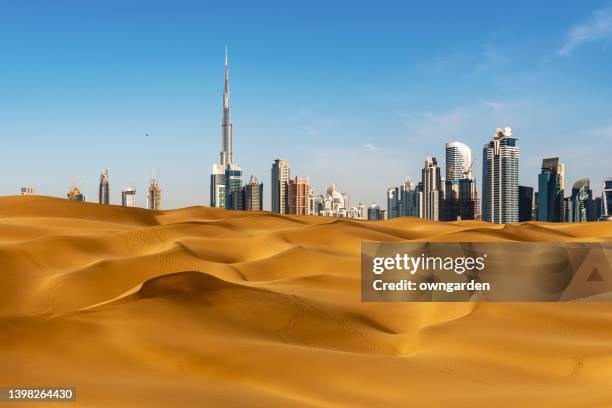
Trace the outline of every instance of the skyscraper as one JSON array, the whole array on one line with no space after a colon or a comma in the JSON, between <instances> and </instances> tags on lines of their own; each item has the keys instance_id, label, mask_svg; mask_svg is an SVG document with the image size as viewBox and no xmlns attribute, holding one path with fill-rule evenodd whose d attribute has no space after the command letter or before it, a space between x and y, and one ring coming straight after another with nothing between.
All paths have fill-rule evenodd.
<instances>
[{"instance_id":1,"label":"skyscraper","mask_svg":"<svg viewBox=\"0 0 612 408\"><path fill-rule=\"evenodd\" d=\"M477 218L477 214L478 200L476 190L476 183L472 176L472 158L471 149L466 145L460 142L454 141L446 144L446 179L442 182L443 192L443 199L440 208L440 220L446 221L465 220L473 220Z\"/></svg>"},{"instance_id":2,"label":"skyscraper","mask_svg":"<svg viewBox=\"0 0 612 408\"><path fill-rule=\"evenodd\" d=\"M476 184L474 179L470 177L466 177L455 180L447 180L445 183L444 197L441 201L439 219L443 221L473 220L477 219L477 215L478 201L476 189Z\"/></svg>"},{"instance_id":3,"label":"skyscraper","mask_svg":"<svg viewBox=\"0 0 612 408\"><path fill-rule=\"evenodd\" d=\"M564 191L565 189L565 166L563 163L559 163L558 171L559 179L560 189Z\"/></svg>"},{"instance_id":4,"label":"skyscraper","mask_svg":"<svg viewBox=\"0 0 612 408\"><path fill-rule=\"evenodd\" d=\"M472 160L471 149L466 145L460 142L454 141L446 144L445 148L446 156L446 181L458 180L466 178L472 178Z\"/></svg>"},{"instance_id":5,"label":"skyscraper","mask_svg":"<svg viewBox=\"0 0 612 408\"><path fill-rule=\"evenodd\" d=\"M287 185L287 192L286 196L287 206L287 214L294 215L309 215L309 207L310 185L308 177L306 178L300 178L296 176L293 180L292 178Z\"/></svg>"},{"instance_id":6,"label":"skyscraper","mask_svg":"<svg viewBox=\"0 0 612 408\"><path fill-rule=\"evenodd\" d=\"M239 165L233 162L233 128L230 111L229 72L228 64L227 46L225 52L225 64L224 87L222 104L221 141L221 150L218 163L213 164L210 180L211 184L210 189L210 207L229 208L233 208L238 205L236 200L232 198L231 194L242 187L242 171Z\"/></svg>"},{"instance_id":7,"label":"skyscraper","mask_svg":"<svg viewBox=\"0 0 612 408\"><path fill-rule=\"evenodd\" d=\"M422 172L423 198L423 218L434 220L439 220L441 193L441 174L435 157L427 157Z\"/></svg>"},{"instance_id":8,"label":"skyscraper","mask_svg":"<svg viewBox=\"0 0 612 408\"><path fill-rule=\"evenodd\" d=\"M134 187L130 186L122 191L122 206L127 207L136 207L136 190Z\"/></svg>"},{"instance_id":9,"label":"skyscraper","mask_svg":"<svg viewBox=\"0 0 612 408\"><path fill-rule=\"evenodd\" d=\"M400 217L399 206L399 200L400 202L399 193L399 187L392 187L387 190L387 203L388 219Z\"/></svg>"},{"instance_id":10,"label":"skyscraper","mask_svg":"<svg viewBox=\"0 0 612 408\"><path fill-rule=\"evenodd\" d=\"M519 149L516 144L517 139L513 135L510 126L503 129L497 128L492 140L484 145L483 152L482 206L482 219L494 223L513 223L518 222L519 216L518 189L519 157Z\"/></svg>"},{"instance_id":11,"label":"skyscraper","mask_svg":"<svg viewBox=\"0 0 612 408\"><path fill-rule=\"evenodd\" d=\"M546 222L562 222L564 218L563 211L564 206L563 202L564 196L564 167L557 156L556 158L548 158L543 160L542 165L541 172L538 177L539 209L538 207L538 220Z\"/></svg>"},{"instance_id":12,"label":"skyscraper","mask_svg":"<svg viewBox=\"0 0 612 408\"><path fill-rule=\"evenodd\" d=\"M100 178L99 189L99 204L109 205L110 201L109 184L109 176L108 169L105 169L101 174Z\"/></svg>"},{"instance_id":13,"label":"skyscraper","mask_svg":"<svg viewBox=\"0 0 612 408\"><path fill-rule=\"evenodd\" d=\"M224 208L226 207L225 202L225 168L220 164L213 164L212 168L210 187L210 207Z\"/></svg>"},{"instance_id":14,"label":"skyscraper","mask_svg":"<svg viewBox=\"0 0 612 408\"><path fill-rule=\"evenodd\" d=\"M373 203L368 207L367 214L367 219L370 220L381 220L382 218L380 206L374 203Z\"/></svg>"},{"instance_id":15,"label":"skyscraper","mask_svg":"<svg viewBox=\"0 0 612 408\"><path fill-rule=\"evenodd\" d=\"M155 178L151 178L148 188L147 193L147 208L151 210L161 210L161 189L158 180Z\"/></svg>"},{"instance_id":16,"label":"skyscraper","mask_svg":"<svg viewBox=\"0 0 612 408\"><path fill-rule=\"evenodd\" d=\"M290 171L288 163L286 160L276 159L272 165L271 174L271 211L276 213L283 214L287 213L286 195L287 195L286 191L290 176Z\"/></svg>"},{"instance_id":17,"label":"skyscraper","mask_svg":"<svg viewBox=\"0 0 612 408\"><path fill-rule=\"evenodd\" d=\"M593 215L591 220L594 221L598 221L603 220L603 212L602 197L595 197L592 202L592 207Z\"/></svg>"},{"instance_id":18,"label":"skyscraper","mask_svg":"<svg viewBox=\"0 0 612 408\"><path fill-rule=\"evenodd\" d=\"M408 216L419 217L419 195L418 186L412 182L407 178L403 184L399 186L399 204L398 209L400 216Z\"/></svg>"},{"instance_id":19,"label":"skyscraper","mask_svg":"<svg viewBox=\"0 0 612 408\"><path fill-rule=\"evenodd\" d=\"M225 55L225 72L224 81L223 104L222 131L222 149L220 153L220 159L219 163L226 168L232 161L232 125L230 111L229 75L228 62L227 48L226 46Z\"/></svg>"},{"instance_id":20,"label":"skyscraper","mask_svg":"<svg viewBox=\"0 0 612 408\"><path fill-rule=\"evenodd\" d=\"M533 199L533 187L519 186L519 222L532 221L533 210L534 206Z\"/></svg>"},{"instance_id":21,"label":"skyscraper","mask_svg":"<svg viewBox=\"0 0 612 408\"><path fill-rule=\"evenodd\" d=\"M410 216L419 217L419 201L420 196L417 186L408 179L398 187L389 188L387 194L387 215L389 219L404 216Z\"/></svg>"},{"instance_id":22,"label":"skyscraper","mask_svg":"<svg viewBox=\"0 0 612 408\"><path fill-rule=\"evenodd\" d=\"M242 187L242 170L238 164L234 163L229 163L225 171L225 208L230 209L241 210L240 197L239 193ZM237 195L233 196L235 192Z\"/></svg>"},{"instance_id":23,"label":"skyscraper","mask_svg":"<svg viewBox=\"0 0 612 408\"><path fill-rule=\"evenodd\" d=\"M563 213L564 211L564 222L573 222L573 207L571 194L569 197L565 197L564 200ZM537 198L538 194L537 192L533 195ZM533 219L537 221L537 217Z\"/></svg>"},{"instance_id":24,"label":"skyscraper","mask_svg":"<svg viewBox=\"0 0 612 408\"><path fill-rule=\"evenodd\" d=\"M233 192L232 197L232 204L230 207L226 207L233 210L238 210L243 211L246 209L245 206L245 186L241 186L241 187Z\"/></svg>"},{"instance_id":25,"label":"skyscraper","mask_svg":"<svg viewBox=\"0 0 612 408\"><path fill-rule=\"evenodd\" d=\"M612 177L607 177L604 181L602 196L602 216L604 219L608 217L612 217Z\"/></svg>"},{"instance_id":26,"label":"skyscraper","mask_svg":"<svg viewBox=\"0 0 612 408\"><path fill-rule=\"evenodd\" d=\"M244 209L248 211L261 211L263 208L263 183L260 183L256 177L252 175L250 179L248 184L243 187L244 191Z\"/></svg>"},{"instance_id":27,"label":"skyscraper","mask_svg":"<svg viewBox=\"0 0 612 408\"><path fill-rule=\"evenodd\" d=\"M587 178L582 178L574 183L572 189L570 214L571 216L571 222L583 222L592 221L592 191L590 188L590 180Z\"/></svg>"}]
</instances>

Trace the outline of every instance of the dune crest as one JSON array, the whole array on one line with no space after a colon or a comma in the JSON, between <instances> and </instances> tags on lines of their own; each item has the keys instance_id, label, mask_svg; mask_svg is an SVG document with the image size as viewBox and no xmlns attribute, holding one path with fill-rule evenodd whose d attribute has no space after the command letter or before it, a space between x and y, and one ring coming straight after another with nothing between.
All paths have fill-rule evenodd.
<instances>
[{"instance_id":1,"label":"dune crest","mask_svg":"<svg viewBox=\"0 0 612 408\"><path fill-rule=\"evenodd\" d=\"M201 295L214 290L229 288L237 285L232 284L210 275L194 271L185 271L157 277L149 280L143 283L137 293L138 296L144 298L169 296L192 296Z\"/></svg>"}]
</instances>

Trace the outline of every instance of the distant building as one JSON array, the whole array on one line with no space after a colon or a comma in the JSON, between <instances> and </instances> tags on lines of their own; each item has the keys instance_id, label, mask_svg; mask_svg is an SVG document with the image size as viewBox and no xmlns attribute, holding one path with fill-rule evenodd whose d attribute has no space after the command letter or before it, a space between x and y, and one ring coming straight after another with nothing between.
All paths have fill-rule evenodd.
<instances>
[{"instance_id":1,"label":"distant building","mask_svg":"<svg viewBox=\"0 0 612 408\"><path fill-rule=\"evenodd\" d=\"M158 180L153 177L150 181L147 192L147 208L151 210L161 210L161 189Z\"/></svg>"},{"instance_id":2,"label":"distant building","mask_svg":"<svg viewBox=\"0 0 612 408\"><path fill-rule=\"evenodd\" d=\"M534 196L533 187L519 186L519 222L533 221L534 204L533 202Z\"/></svg>"},{"instance_id":3,"label":"distant building","mask_svg":"<svg viewBox=\"0 0 612 408\"><path fill-rule=\"evenodd\" d=\"M109 205L110 203L109 180L109 176L108 169L105 169L101 174L100 178L99 191L99 204Z\"/></svg>"},{"instance_id":4,"label":"distant building","mask_svg":"<svg viewBox=\"0 0 612 408\"><path fill-rule=\"evenodd\" d=\"M418 217L419 215L420 196L418 186L412 183L408 178L403 184L399 186L398 193L399 202L398 207L399 216L411 216Z\"/></svg>"},{"instance_id":5,"label":"distant building","mask_svg":"<svg viewBox=\"0 0 612 408\"><path fill-rule=\"evenodd\" d=\"M310 214L320 216L343 217L349 217L349 212L350 208L349 203L349 198L348 194L337 191L335 183L333 185L327 188L325 195L315 196L311 195L310 200Z\"/></svg>"},{"instance_id":6,"label":"distant building","mask_svg":"<svg viewBox=\"0 0 612 408\"><path fill-rule=\"evenodd\" d=\"M272 165L271 176L271 211L280 214L286 214L288 211L286 200L287 194L287 188L290 178L290 171L288 163L286 160L276 159Z\"/></svg>"},{"instance_id":7,"label":"distant building","mask_svg":"<svg viewBox=\"0 0 612 408\"><path fill-rule=\"evenodd\" d=\"M228 209L243 211L245 210L245 186L243 186L236 190L234 191L232 195L232 202Z\"/></svg>"},{"instance_id":8,"label":"distant building","mask_svg":"<svg viewBox=\"0 0 612 408\"><path fill-rule=\"evenodd\" d=\"M78 186L75 181L72 187L67 196L68 199L73 201L86 202L86 195L82 194Z\"/></svg>"},{"instance_id":9,"label":"distant building","mask_svg":"<svg viewBox=\"0 0 612 408\"><path fill-rule=\"evenodd\" d=\"M419 181L417 185L418 205L418 215L416 215L420 218L425 218L424 205L423 182Z\"/></svg>"},{"instance_id":10,"label":"distant building","mask_svg":"<svg viewBox=\"0 0 612 408\"><path fill-rule=\"evenodd\" d=\"M127 207L136 207L136 190L135 188L130 186L122 191L122 206Z\"/></svg>"},{"instance_id":11,"label":"distant building","mask_svg":"<svg viewBox=\"0 0 612 408\"><path fill-rule=\"evenodd\" d=\"M370 220L384 220L388 219L388 211L386 210L382 210L377 204L373 203L368 207L367 212L367 219Z\"/></svg>"},{"instance_id":12,"label":"distant building","mask_svg":"<svg viewBox=\"0 0 612 408\"><path fill-rule=\"evenodd\" d=\"M365 206L361 203L360 202L357 206L353 206L349 208L347 216L349 218L355 219L359 219L363 220L367 219L367 211Z\"/></svg>"},{"instance_id":13,"label":"distant building","mask_svg":"<svg viewBox=\"0 0 612 408\"><path fill-rule=\"evenodd\" d=\"M233 125L231 120L230 107L230 97L229 74L227 47L225 53L225 70L224 81L223 104L222 127L222 148L220 154L219 164L226 168L233 162Z\"/></svg>"},{"instance_id":14,"label":"distant building","mask_svg":"<svg viewBox=\"0 0 612 408\"><path fill-rule=\"evenodd\" d=\"M387 190L387 204L388 216L391 220L391 218L395 218L400 216L399 209L399 187L392 187Z\"/></svg>"},{"instance_id":15,"label":"distant building","mask_svg":"<svg viewBox=\"0 0 612 408\"><path fill-rule=\"evenodd\" d=\"M381 218L381 211L380 206L374 203L373 203L368 207L367 214L367 219L370 220L380 220Z\"/></svg>"},{"instance_id":16,"label":"distant building","mask_svg":"<svg viewBox=\"0 0 612 408\"><path fill-rule=\"evenodd\" d=\"M454 141L446 144L446 177L441 181L442 185L442 199L441 201L439 219L443 221L468 220L474 220L479 218L479 213L478 209L479 205L475 181L472 176L472 166L473 164L471 150L468 146L460 142Z\"/></svg>"},{"instance_id":17,"label":"distant building","mask_svg":"<svg viewBox=\"0 0 612 408\"><path fill-rule=\"evenodd\" d=\"M309 194L309 214L314 215L318 215L319 209L322 207L323 197L322 195L315 195L314 189L310 189Z\"/></svg>"},{"instance_id":18,"label":"distant building","mask_svg":"<svg viewBox=\"0 0 612 408\"><path fill-rule=\"evenodd\" d=\"M538 177L539 209L538 220L548 222L563 222L564 181L564 166L556 156L555 158L548 158L543 160L541 172Z\"/></svg>"},{"instance_id":19,"label":"distant building","mask_svg":"<svg viewBox=\"0 0 612 408\"><path fill-rule=\"evenodd\" d=\"M466 145L460 142L454 141L446 144L445 148L446 156L446 181L463 179L468 178L472 178L472 158L471 149Z\"/></svg>"},{"instance_id":20,"label":"distant building","mask_svg":"<svg viewBox=\"0 0 612 408\"><path fill-rule=\"evenodd\" d=\"M573 222L573 210L572 197L570 196L564 198L564 203L563 210L564 214L563 216L564 222ZM537 196L537 193L534 194Z\"/></svg>"},{"instance_id":21,"label":"distant building","mask_svg":"<svg viewBox=\"0 0 612 408\"><path fill-rule=\"evenodd\" d=\"M603 220L603 206L602 197L597 197L593 199L593 203L592 207L593 209L593 213L592 220L594 221L598 221Z\"/></svg>"},{"instance_id":22,"label":"distant building","mask_svg":"<svg viewBox=\"0 0 612 408\"><path fill-rule=\"evenodd\" d=\"M226 168L225 173L225 208L238 210L242 208L240 201L240 193L242 186L243 181L242 176L242 170L238 164L234 163L230 163ZM235 192L238 194L234 197Z\"/></svg>"},{"instance_id":23,"label":"distant building","mask_svg":"<svg viewBox=\"0 0 612 408\"><path fill-rule=\"evenodd\" d=\"M310 182L308 178L300 178L296 176L293 180L292 178L287 185L286 197L287 207L287 214L294 215L309 215Z\"/></svg>"},{"instance_id":24,"label":"distant building","mask_svg":"<svg viewBox=\"0 0 612 408\"><path fill-rule=\"evenodd\" d=\"M516 143L517 139L513 134L510 126L503 129L497 128L492 140L483 147L482 211L482 219L493 223L513 223L518 222L519 216L518 184L519 170L519 149Z\"/></svg>"},{"instance_id":25,"label":"distant building","mask_svg":"<svg viewBox=\"0 0 612 408\"><path fill-rule=\"evenodd\" d=\"M592 207L592 191L590 188L590 180L586 177L575 182L572 188L572 192L569 213L571 217L571 222L585 222L593 220Z\"/></svg>"},{"instance_id":26,"label":"distant building","mask_svg":"<svg viewBox=\"0 0 612 408\"><path fill-rule=\"evenodd\" d=\"M474 178L465 177L465 178L453 180L447 180L445 183L444 198L440 206L440 220L445 221L470 220L474 220L478 219L478 199L476 189L476 184Z\"/></svg>"},{"instance_id":27,"label":"distant building","mask_svg":"<svg viewBox=\"0 0 612 408\"><path fill-rule=\"evenodd\" d=\"M226 189L225 180L225 169L223 165L219 164L213 164L212 169L210 180L210 206L218 208L225 208L225 187Z\"/></svg>"},{"instance_id":28,"label":"distant building","mask_svg":"<svg viewBox=\"0 0 612 408\"><path fill-rule=\"evenodd\" d=\"M30 186L20 187L20 195L34 195L35 193L35 188Z\"/></svg>"},{"instance_id":29,"label":"distant building","mask_svg":"<svg viewBox=\"0 0 612 408\"><path fill-rule=\"evenodd\" d=\"M440 170L435 157L427 157L422 172L423 198L423 218L434 220L440 220L440 202L442 197L441 188L442 187Z\"/></svg>"},{"instance_id":30,"label":"distant building","mask_svg":"<svg viewBox=\"0 0 612 408\"><path fill-rule=\"evenodd\" d=\"M604 180L604 185L602 195L602 217L606 218L608 217L612 217L612 177L609 177Z\"/></svg>"},{"instance_id":31,"label":"distant building","mask_svg":"<svg viewBox=\"0 0 612 408\"><path fill-rule=\"evenodd\" d=\"M420 195L417 186L408 179L404 183L397 187L389 188L387 192L387 205L388 219L405 216L419 217Z\"/></svg>"},{"instance_id":32,"label":"distant building","mask_svg":"<svg viewBox=\"0 0 612 408\"><path fill-rule=\"evenodd\" d=\"M256 177L252 175L250 179L248 184L243 187L244 191L244 210L251 211L261 211L263 208L263 183L260 183Z\"/></svg>"},{"instance_id":33,"label":"distant building","mask_svg":"<svg viewBox=\"0 0 612 408\"><path fill-rule=\"evenodd\" d=\"M564 190L565 192L565 166L563 163L559 163L558 174L559 174L560 182L560 189Z\"/></svg>"},{"instance_id":34,"label":"distant building","mask_svg":"<svg viewBox=\"0 0 612 408\"><path fill-rule=\"evenodd\" d=\"M221 145L221 149L218 162L212 166L212 171L210 179L210 203L211 207L234 209L244 208L242 184L242 171L239 165L233 161L233 126L230 111L230 99L228 58L226 48L225 61L225 69L223 99L223 109L221 127L222 132Z\"/></svg>"}]
</instances>

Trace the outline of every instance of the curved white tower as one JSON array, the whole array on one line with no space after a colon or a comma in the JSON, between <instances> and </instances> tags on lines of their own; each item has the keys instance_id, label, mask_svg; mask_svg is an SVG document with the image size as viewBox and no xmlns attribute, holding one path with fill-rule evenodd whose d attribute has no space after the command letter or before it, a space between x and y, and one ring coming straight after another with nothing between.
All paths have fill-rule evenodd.
<instances>
[{"instance_id":1,"label":"curved white tower","mask_svg":"<svg viewBox=\"0 0 612 408\"><path fill-rule=\"evenodd\" d=\"M454 141L446 144L446 181L465 179L466 178L472 178L472 160L471 149L466 145L460 142Z\"/></svg>"}]
</instances>

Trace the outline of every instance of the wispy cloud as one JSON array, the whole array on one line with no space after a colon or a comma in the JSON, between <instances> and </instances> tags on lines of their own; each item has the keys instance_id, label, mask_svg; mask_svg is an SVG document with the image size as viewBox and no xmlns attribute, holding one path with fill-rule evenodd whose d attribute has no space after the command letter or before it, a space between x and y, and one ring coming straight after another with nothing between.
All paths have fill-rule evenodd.
<instances>
[{"instance_id":1,"label":"wispy cloud","mask_svg":"<svg viewBox=\"0 0 612 408\"><path fill-rule=\"evenodd\" d=\"M322 137L328 134L334 125L334 121L325 117L318 116L307 110L302 110L293 118L297 124L297 128L301 130L301 133L309 137L314 138Z\"/></svg>"},{"instance_id":2,"label":"wispy cloud","mask_svg":"<svg viewBox=\"0 0 612 408\"><path fill-rule=\"evenodd\" d=\"M301 129L303 133L310 137L316 137L320 136L321 132L321 130L317 127L309 125L303 125L302 124Z\"/></svg>"},{"instance_id":3,"label":"wispy cloud","mask_svg":"<svg viewBox=\"0 0 612 408\"><path fill-rule=\"evenodd\" d=\"M378 149L378 147L373 144L369 143L363 145L364 148L373 151L377 151Z\"/></svg>"},{"instance_id":4,"label":"wispy cloud","mask_svg":"<svg viewBox=\"0 0 612 408\"><path fill-rule=\"evenodd\" d=\"M488 99L477 103L460 105L444 111L406 113L408 112L396 112L404 123L406 131L404 138L411 143L411 152L417 153L417 157L430 155L434 152L439 152L443 143L458 140L476 148L489 139L497 127L503 127L510 126L518 130L519 135L526 123L538 113L534 108L533 103L528 100L496 100Z\"/></svg>"},{"instance_id":5,"label":"wispy cloud","mask_svg":"<svg viewBox=\"0 0 612 408\"><path fill-rule=\"evenodd\" d=\"M506 105L502 102L492 101L490 100L486 100L482 102L483 105L493 110L498 110L503 109Z\"/></svg>"},{"instance_id":6,"label":"wispy cloud","mask_svg":"<svg viewBox=\"0 0 612 408\"><path fill-rule=\"evenodd\" d=\"M558 55L563 56L568 56L577 48L587 43L607 39L612 35L612 6L607 7L593 12L587 20L577 24L570 29L568 36L564 44L558 51Z\"/></svg>"},{"instance_id":7,"label":"wispy cloud","mask_svg":"<svg viewBox=\"0 0 612 408\"><path fill-rule=\"evenodd\" d=\"M480 63L475 66L473 73L477 75L482 75L493 72L498 71L502 69L507 68L511 65L512 59L507 53L500 51L491 45L487 45L484 50L482 60Z\"/></svg>"},{"instance_id":8,"label":"wispy cloud","mask_svg":"<svg viewBox=\"0 0 612 408\"><path fill-rule=\"evenodd\" d=\"M583 134L589 141L607 143L612 143L612 124L597 128L588 129L583 132Z\"/></svg>"}]
</instances>

